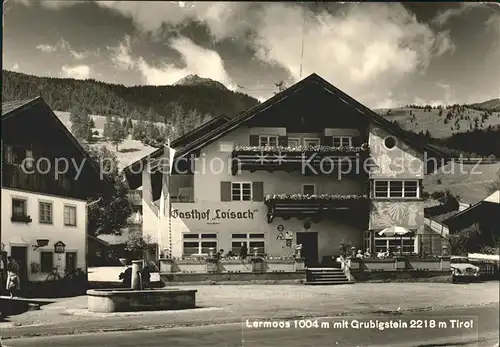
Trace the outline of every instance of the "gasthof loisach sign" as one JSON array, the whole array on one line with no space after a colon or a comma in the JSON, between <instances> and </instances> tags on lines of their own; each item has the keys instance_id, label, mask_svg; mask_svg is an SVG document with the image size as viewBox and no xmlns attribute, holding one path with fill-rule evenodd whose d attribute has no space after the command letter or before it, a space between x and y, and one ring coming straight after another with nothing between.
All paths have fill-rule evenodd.
<instances>
[{"instance_id":1,"label":"gasthof loisach sign","mask_svg":"<svg viewBox=\"0 0 500 347\"><path fill-rule=\"evenodd\" d=\"M254 215L259 209L249 209L246 211L233 211L230 209L208 209L201 211L197 209L193 209L189 211L179 211L179 209L173 209L172 212L172 218L188 219L197 220L204 220L208 221L224 219L239 219L243 220L247 219L252 220L254 219Z\"/></svg>"}]
</instances>

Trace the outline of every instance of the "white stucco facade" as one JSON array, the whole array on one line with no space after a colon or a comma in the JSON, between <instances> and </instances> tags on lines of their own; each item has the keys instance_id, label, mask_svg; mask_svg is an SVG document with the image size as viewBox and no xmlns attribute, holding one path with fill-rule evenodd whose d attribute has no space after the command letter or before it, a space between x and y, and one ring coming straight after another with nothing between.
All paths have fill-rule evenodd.
<instances>
[{"instance_id":1,"label":"white stucco facade","mask_svg":"<svg viewBox=\"0 0 500 347\"><path fill-rule=\"evenodd\" d=\"M16 251L18 255L26 251L26 268L29 281L44 281L49 273L42 271L41 260L43 252L53 253L53 267L57 267L63 276L69 256L74 260L76 267L86 272L87 237L86 230L87 221L86 208L86 201L11 189L2 188L2 214L1 218L2 242L8 255ZM25 201L26 213L31 219L31 223L11 221L13 210L13 198ZM52 208L52 223L40 223L40 203L50 204ZM76 218L72 218L76 225L69 226L64 224L64 215L65 205L74 209ZM65 244L65 253L55 253L54 244L60 241ZM45 247L36 248L38 238L50 240Z\"/></svg>"}]
</instances>

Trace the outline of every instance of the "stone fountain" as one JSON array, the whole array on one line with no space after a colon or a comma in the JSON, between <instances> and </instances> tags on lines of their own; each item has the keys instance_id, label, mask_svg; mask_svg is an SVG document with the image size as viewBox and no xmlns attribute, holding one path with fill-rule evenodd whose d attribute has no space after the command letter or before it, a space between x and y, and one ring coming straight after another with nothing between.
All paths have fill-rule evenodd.
<instances>
[{"instance_id":1,"label":"stone fountain","mask_svg":"<svg viewBox=\"0 0 500 347\"><path fill-rule=\"evenodd\" d=\"M153 311L174 310L195 308L196 304L196 294L197 290L171 288L167 289L162 288L158 289L144 289L144 281L142 277L142 273L143 260L132 260L131 284L131 288L115 289L99 289L87 291L88 301L88 310L92 312L105 312L103 313L116 312Z\"/></svg>"}]
</instances>

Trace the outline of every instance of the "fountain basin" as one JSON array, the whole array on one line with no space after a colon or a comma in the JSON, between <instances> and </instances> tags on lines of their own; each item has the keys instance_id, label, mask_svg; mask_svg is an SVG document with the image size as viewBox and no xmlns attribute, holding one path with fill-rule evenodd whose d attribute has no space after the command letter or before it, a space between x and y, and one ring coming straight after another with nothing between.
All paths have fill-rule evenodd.
<instances>
[{"instance_id":1,"label":"fountain basin","mask_svg":"<svg viewBox=\"0 0 500 347\"><path fill-rule=\"evenodd\" d=\"M108 313L113 312L155 311L168 310L191 309L196 307L196 294L197 290L167 289L133 290L128 288L124 289L107 289L87 290L88 304L88 310L92 312Z\"/></svg>"}]
</instances>

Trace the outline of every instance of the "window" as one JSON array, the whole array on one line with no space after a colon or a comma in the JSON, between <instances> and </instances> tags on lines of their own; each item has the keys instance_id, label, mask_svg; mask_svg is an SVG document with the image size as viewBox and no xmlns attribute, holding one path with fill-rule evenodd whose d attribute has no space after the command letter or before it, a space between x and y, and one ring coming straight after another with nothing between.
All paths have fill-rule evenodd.
<instances>
[{"instance_id":1,"label":"window","mask_svg":"<svg viewBox=\"0 0 500 347\"><path fill-rule=\"evenodd\" d=\"M414 238L409 236L401 237L397 236L393 237L381 237L375 234L374 238L375 250L375 254L381 251L385 252L388 248L388 250L393 253L399 252L398 247L402 247L402 253L409 254L414 253Z\"/></svg>"},{"instance_id":2,"label":"window","mask_svg":"<svg viewBox=\"0 0 500 347\"><path fill-rule=\"evenodd\" d=\"M53 257L53 253L51 252L42 251L41 253L40 251L41 267L41 272L44 273L51 273L54 267Z\"/></svg>"},{"instance_id":3,"label":"window","mask_svg":"<svg viewBox=\"0 0 500 347\"><path fill-rule=\"evenodd\" d=\"M12 201L12 216L15 217L22 217L27 216L27 202L25 199L17 198L13 198Z\"/></svg>"},{"instance_id":4,"label":"window","mask_svg":"<svg viewBox=\"0 0 500 347\"><path fill-rule=\"evenodd\" d=\"M391 149L395 147L397 142L396 138L392 136L389 136L384 139L384 145L387 149Z\"/></svg>"},{"instance_id":5,"label":"window","mask_svg":"<svg viewBox=\"0 0 500 347\"><path fill-rule=\"evenodd\" d=\"M333 146L336 147L347 147L352 146L352 138L350 137L334 136L333 139Z\"/></svg>"},{"instance_id":6,"label":"window","mask_svg":"<svg viewBox=\"0 0 500 347\"><path fill-rule=\"evenodd\" d=\"M221 142L220 145L220 152L232 152L234 148L234 143L232 142Z\"/></svg>"},{"instance_id":7,"label":"window","mask_svg":"<svg viewBox=\"0 0 500 347\"><path fill-rule=\"evenodd\" d=\"M318 138L304 138L304 146L308 147L315 146L319 146L320 144L320 139Z\"/></svg>"},{"instance_id":8,"label":"window","mask_svg":"<svg viewBox=\"0 0 500 347\"><path fill-rule=\"evenodd\" d=\"M217 251L217 234L212 233L210 234L183 234L183 255L188 256L198 254L210 254L210 248L213 248L213 252L216 253Z\"/></svg>"},{"instance_id":9,"label":"window","mask_svg":"<svg viewBox=\"0 0 500 347\"><path fill-rule=\"evenodd\" d=\"M252 185L251 183L247 183L233 182L231 186L232 201L251 201L252 199Z\"/></svg>"},{"instance_id":10,"label":"window","mask_svg":"<svg viewBox=\"0 0 500 347\"><path fill-rule=\"evenodd\" d=\"M291 148L298 147L300 146L300 138L288 138L288 147L293 147Z\"/></svg>"},{"instance_id":11,"label":"window","mask_svg":"<svg viewBox=\"0 0 500 347\"><path fill-rule=\"evenodd\" d=\"M242 243L245 243L247 247L249 256L254 254L254 248L257 248L257 256L265 256L265 234L257 233L242 233L240 234L232 234L232 246L231 250L234 255L239 255L241 249Z\"/></svg>"},{"instance_id":12,"label":"window","mask_svg":"<svg viewBox=\"0 0 500 347\"><path fill-rule=\"evenodd\" d=\"M52 203L48 202L39 202L39 222L45 224L52 224Z\"/></svg>"},{"instance_id":13,"label":"window","mask_svg":"<svg viewBox=\"0 0 500 347\"><path fill-rule=\"evenodd\" d=\"M33 152L32 150L26 150L26 160L24 163L26 169L32 169L34 165L34 161Z\"/></svg>"},{"instance_id":14,"label":"window","mask_svg":"<svg viewBox=\"0 0 500 347\"><path fill-rule=\"evenodd\" d=\"M276 136L259 136L259 145L262 146L277 146L278 144L278 137Z\"/></svg>"},{"instance_id":15,"label":"window","mask_svg":"<svg viewBox=\"0 0 500 347\"><path fill-rule=\"evenodd\" d=\"M8 163L12 164L14 161L13 154L13 150L11 145L6 145L5 148L5 161Z\"/></svg>"},{"instance_id":16,"label":"window","mask_svg":"<svg viewBox=\"0 0 500 347\"><path fill-rule=\"evenodd\" d=\"M75 226L77 225L76 218L76 207L74 206L64 206L64 225L67 226Z\"/></svg>"},{"instance_id":17,"label":"window","mask_svg":"<svg viewBox=\"0 0 500 347\"><path fill-rule=\"evenodd\" d=\"M383 181L376 180L374 183L374 198L419 198L419 184L417 180L404 180L406 181L398 180Z\"/></svg>"},{"instance_id":18,"label":"window","mask_svg":"<svg viewBox=\"0 0 500 347\"><path fill-rule=\"evenodd\" d=\"M302 194L307 195L312 195L316 194L316 188L315 184L303 184L302 187Z\"/></svg>"}]
</instances>

